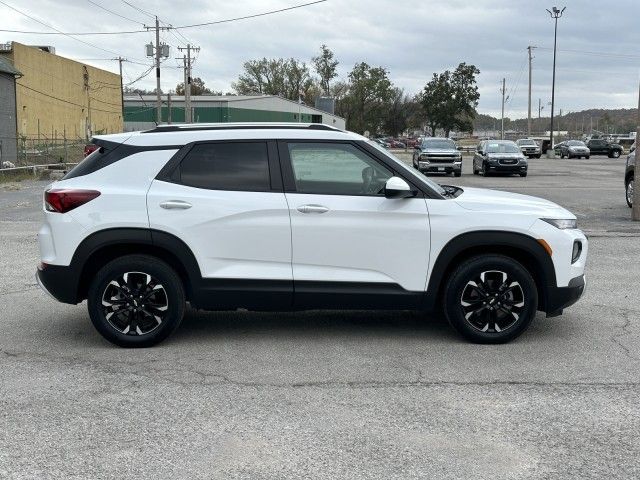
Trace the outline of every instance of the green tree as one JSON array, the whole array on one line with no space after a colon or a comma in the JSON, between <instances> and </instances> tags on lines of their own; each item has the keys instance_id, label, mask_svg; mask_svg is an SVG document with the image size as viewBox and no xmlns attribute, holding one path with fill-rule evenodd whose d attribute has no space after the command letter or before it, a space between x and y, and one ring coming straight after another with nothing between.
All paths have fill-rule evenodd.
<instances>
[{"instance_id":1,"label":"green tree","mask_svg":"<svg viewBox=\"0 0 640 480\"><path fill-rule=\"evenodd\" d=\"M388 106L394 95L393 85L388 76L387 70L382 67L372 67L363 62L355 65L348 77L349 81L348 92L341 100L339 109L342 115L346 116L348 129L361 133L368 131L372 133L378 132L383 127L384 119Z\"/></svg>"},{"instance_id":2,"label":"green tree","mask_svg":"<svg viewBox=\"0 0 640 480\"><path fill-rule=\"evenodd\" d=\"M421 101L428 124L434 136L437 128L445 129L445 135L448 136L451 130L456 129L464 131L472 131L476 110L480 96L477 86L476 77L480 72L474 65L468 65L463 62L452 72L448 70L439 74L435 73L432 78L426 85L422 93Z\"/></svg>"},{"instance_id":3,"label":"green tree","mask_svg":"<svg viewBox=\"0 0 640 480\"><path fill-rule=\"evenodd\" d=\"M206 87L205 83L200 77L196 77L191 79L191 95L222 95L222 92L213 91ZM177 95L184 95L185 91L184 86L184 82L180 82L176 87L175 91Z\"/></svg>"},{"instance_id":4,"label":"green tree","mask_svg":"<svg viewBox=\"0 0 640 480\"><path fill-rule=\"evenodd\" d=\"M337 66L339 62L334 59L334 54L324 43L321 47L321 52L319 56L313 58L312 60L314 68L320 79L320 86L324 95L329 97L330 93L330 83L333 78L337 77Z\"/></svg>"},{"instance_id":5,"label":"green tree","mask_svg":"<svg viewBox=\"0 0 640 480\"><path fill-rule=\"evenodd\" d=\"M301 96L305 102L312 102L315 91L313 82L307 64L292 58L286 60L281 58L277 59L264 59L252 60L244 63L243 72L232 86L233 90L240 95L262 94L271 95L278 95L291 100L297 101Z\"/></svg>"},{"instance_id":6,"label":"green tree","mask_svg":"<svg viewBox=\"0 0 640 480\"><path fill-rule=\"evenodd\" d=\"M420 109L420 105L415 98L411 98L405 94L404 90L400 88L394 88L392 97L387 107L383 123L383 128L384 132L393 136L397 136L409 128L414 127L420 127L420 120L419 115Z\"/></svg>"}]
</instances>

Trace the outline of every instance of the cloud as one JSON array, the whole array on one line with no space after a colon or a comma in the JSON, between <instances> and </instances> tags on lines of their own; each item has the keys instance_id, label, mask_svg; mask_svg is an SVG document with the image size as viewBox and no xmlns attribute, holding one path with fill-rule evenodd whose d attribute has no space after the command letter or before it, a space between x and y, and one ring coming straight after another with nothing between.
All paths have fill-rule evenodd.
<instances>
[{"instance_id":1,"label":"cloud","mask_svg":"<svg viewBox=\"0 0 640 480\"><path fill-rule=\"evenodd\" d=\"M264 57L294 57L309 62L323 42L331 48L340 62L339 73L344 78L354 64L361 61L386 67L395 83L409 93L418 93L432 74L464 62L475 64L481 71L478 81L481 93L479 111L496 115L500 110L500 81L505 77L510 98L505 113L513 118L527 116L527 45L542 47L534 50L532 95L535 115L539 97L544 105L550 100L553 35L553 23L545 9L554 5L530 0L449 0L396 1L372 0L329 0L324 3L274 15L213 26L181 30L182 34L201 48L194 67L194 76L202 77L209 87L227 92L247 60ZM637 22L640 6L636 0L617 0L614 6L605 7L601 1L586 0L570 4L558 24L558 63L556 87L556 105L564 111L610 107L635 107L637 103L640 54L637 50ZM152 18L120 1L99 3L134 22L104 11L86 0L57 1L39 0L18 3L14 0L6 0L9 4L63 31L117 31L141 28L143 24L153 24ZM94 48L67 37L3 33L3 38L29 44L54 45L58 54L84 61L117 72L117 62L109 60L118 54L135 61L152 64L144 55L144 45L153 40L153 33L79 37L109 52ZM304 0L238 0L233 2L142 0L131 3L175 26L234 17L296 5ZM183 78L177 47L187 43L179 34L163 32L161 37L172 46L171 57L162 65L162 89L174 88ZM0 4L0 13L5 28L45 31L45 27ZM138 77L148 67L127 62L125 66L125 83ZM155 77L151 74L136 84L148 88L155 88Z\"/></svg>"}]
</instances>

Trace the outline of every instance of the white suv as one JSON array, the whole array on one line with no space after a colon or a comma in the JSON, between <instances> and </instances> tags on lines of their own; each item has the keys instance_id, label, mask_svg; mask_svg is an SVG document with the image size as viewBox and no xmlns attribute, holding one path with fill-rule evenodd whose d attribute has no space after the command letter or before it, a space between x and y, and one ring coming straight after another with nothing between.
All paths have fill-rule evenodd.
<instances>
[{"instance_id":1,"label":"white suv","mask_svg":"<svg viewBox=\"0 0 640 480\"><path fill-rule=\"evenodd\" d=\"M529 325L538 309L553 317L583 295L587 242L572 213L548 201L523 195L473 188L441 187L360 135L317 124L200 124L159 126L150 131L99 136L92 141L100 147L44 193L44 223L38 234L42 262L37 272L38 283L57 300L75 305L87 298L90 318L103 337L120 346L150 346L166 338L180 324L186 305L205 310L405 309L429 312L442 308L451 325L466 338L474 342L501 343L519 336Z\"/></svg>"}]
</instances>

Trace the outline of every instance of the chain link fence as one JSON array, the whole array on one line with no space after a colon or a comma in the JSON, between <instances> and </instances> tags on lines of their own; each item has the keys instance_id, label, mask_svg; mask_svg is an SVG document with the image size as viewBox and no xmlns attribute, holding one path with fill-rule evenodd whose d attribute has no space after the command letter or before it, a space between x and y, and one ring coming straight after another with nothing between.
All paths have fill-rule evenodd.
<instances>
[{"instance_id":1,"label":"chain link fence","mask_svg":"<svg viewBox=\"0 0 640 480\"><path fill-rule=\"evenodd\" d=\"M23 136L16 138L2 138L2 159L10 162L16 167L20 167L44 165L60 163L78 163L83 157L84 148L87 143L85 139L75 138L56 137L52 138L43 135L39 137L29 137Z\"/></svg>"}]
</instances>

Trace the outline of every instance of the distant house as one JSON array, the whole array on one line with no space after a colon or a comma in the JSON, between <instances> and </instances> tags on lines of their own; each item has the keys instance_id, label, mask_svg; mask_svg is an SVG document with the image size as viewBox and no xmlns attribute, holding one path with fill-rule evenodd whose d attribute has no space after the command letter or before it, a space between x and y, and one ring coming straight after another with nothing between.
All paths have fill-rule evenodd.
<instances>
[{"instance_id":1,"label":"distant house","mask_svg":"<svg viewBox=\"0 0 640 480\"><path fill-rule=\"evenodd\" d=\"M21 72L16 69L11 62L0 56L0 165L6 161L15 163L17 159L17 122L16 99L16 79L22 76Z\"/></svg>"}]
</instances>

